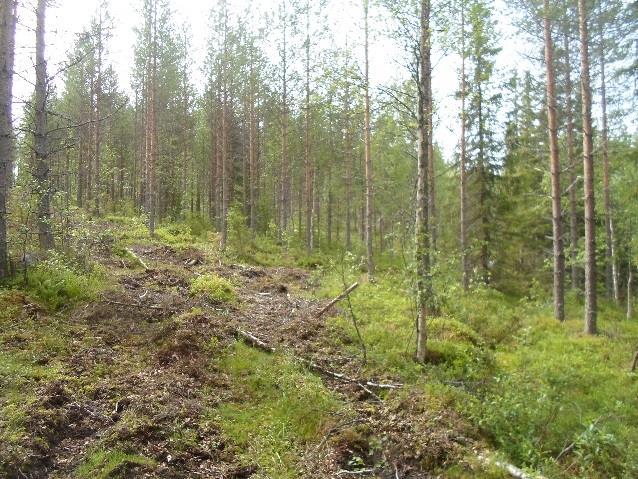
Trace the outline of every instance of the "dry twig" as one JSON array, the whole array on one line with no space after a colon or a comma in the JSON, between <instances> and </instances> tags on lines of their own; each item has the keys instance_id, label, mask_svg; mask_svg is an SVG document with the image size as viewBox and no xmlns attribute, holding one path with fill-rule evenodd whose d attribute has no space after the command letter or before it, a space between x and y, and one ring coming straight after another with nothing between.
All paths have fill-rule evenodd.
<instances>
[{"instance_id":1,"label":"dry twig","mask_svg":"<svg viewBox=\"0 0 638 479\"><path fill-rule=\"evenodd\" d=\"M319 318L327 311L338 302L342 300L348 296L353 291L359 286L358 281L349 287L338 296L332 300L314 316L317 318Z\"/></svg>"}]
</instances>

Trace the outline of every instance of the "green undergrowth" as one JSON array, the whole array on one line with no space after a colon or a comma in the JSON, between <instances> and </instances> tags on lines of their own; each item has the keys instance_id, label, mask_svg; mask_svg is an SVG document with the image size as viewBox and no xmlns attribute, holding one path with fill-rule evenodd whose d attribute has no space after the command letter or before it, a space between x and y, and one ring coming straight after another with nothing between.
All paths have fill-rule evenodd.
<instances>
[{"instance_id":1,"label":"green undergrowth","mask_svg":"<svg viewBox=\"0 0 638 479\"><path fill-rule=\"evenodd\" d=\"M143 216L129 217L112 215L104 218L110 223L115 225L114 233L117 239L117 243L114 249L116 253L120 252L120 256L125 255L126 246L139 244L160 245L167 245L178 250L191 248L195 246L206 251L217 252L219 240L218 234L214 230L209 220L203 217L192 215L180 221L160 223L155 229L155 235L151 238L148 228L148 219Z\"/></svg>"},{"instance_id":2,"label":"green undergrowth","mask_svg":"<svg viewBox=\"0 0 638 479\"><path fill-rule=\"evenodd\" d=\"M87 459L76 471L78 479L124 479L132 476L130 474L139 473L144 470L153 468L156 463L151 459L139 455L127 453L119 450L98 450L89 454Z\"/></svg>"},{"instance_id":3,"label":"green undergrowth","mask_svg":"<svg viewBox=\"0 0 638 479\"><path fill-rule=\"evenodd\" d=\"M237 301L237 294L234 285L227 279L219 276L213 273L209 273L196 277L191 283L190 290L192 295L202 295L214 302L225 303L231 303Z\"/></svg>"},{"instance_id":4,"label":"green undergrowth","mask_svg":"<svg viewBox=\"0 0 638 479\"><path fill-rule=\"evenodd\" d=\"M428 363L422 366L414 362L415 338L414 334L415 314L410 281L398 273L377 273L374 285L361 278L361 285L351 296L352 308L367 350L369 374L399 378L409 384L424 388L438 384L439 394L449 397L451 406L472 422L487 440L513 463L557 478L638 477L638 451L630 445L638 443L638 409L634 406L638 392L638 375L628 372L638 336L638 322L625 320L622 310L602 300L599 311L599 335L593 337L583 334L583 305L577 294L567 295L567 321L562 324L552 318L551 296L539 292L524 298L516 298L485 288L477 288L466 294L457 290L440 300L440 315L428 320ZM341 313L328 319L335 341L361 357L361 347L346 300L339 305ZM335 296L344 289L344 279L338 268L323 270L317 295L327 298ZM346 270L346 285L358 280L358 270ZM567 448L560 461L554 460Z\"/></svg>"},{"instance_id":5,"label":"green undergrowth","mask_svg":"<svg viewBox=\"0 0 638 479\"><path fill-rule=\"evenodd\" d=\"M219 366L229 377L235 400L221 404L211 412L219 423L224 434L240 448L240 456L247 465L258 465L262 477L292 478L299 477L299 466L297 462L305 445L319 441L330 427L337 412L344 412L345 406L326 388L318 377L304 370L288 356L266 354L237 342L219 361Z\"/></svg>"},{"instance_id":6,"label":"green undergrowth","mask_svg":"<svg viewBox=\"0 0 638 479\"><path fill-rule=\"evenodd\" d=\"M27 270L27 274L22 276L15 281L14 285L23 290L36 301L45 306L50 310L55 311L65 307L73 306L81 302L92 300L107 284L105 270L98 265L81 266L62 255L53 254L48 258L42 261Z\"/></svg>"},{"instance_id":7,"label":"green undergrowth","mask_svg":"<svg viewBox=\"0 0 638 479\"><path fill-rule=\"evenodd\" d=\"M352 274L347 277L345 282L340 274L335 273L322 276L319 281L321 286L317 294L323 297L334 297L355 281L359 280L360 286L351 296L352 311L359 327L366 350L368 362L366 366L370 374L397 376L403 381L412 382L424 381L431 376L444 381L480 381L493 370L493 353L486 345L487 339L474 329L470 323L450 316L441 316L430 319L428 332L429 338L429 363L424 366L414 362L414 342L415 307L410 284L398 276L381 274L371 283ZM355 329L348 301L344 300L341 305L342 314L333 317L328 320L333 329L336 340L344 344L354 354L362 355L361 343Z\"/></svg>"},{"instance_id":8,"label":"green undergrowth","mask_svg":"<svg viewBox=\"0 0 638 479\"><path fill-rule=\"evenodd\" d=\"M511 343L497 350L498 371L493 386L470 413L490 435L501 450L520 463L542 468L553 477L577 477L608 477L629 478L638 476L638 452L629 445L638 443L638 412L635 407L638 390L638 377L629 371L629 365L638 337L638 323L625 320L620 309L601 301L599 316L600 335L593 337L583 334L582 308L574 296L568 301L568 317L563 325L552 319L550 307L542 306L527 318ZM553 459L569 447L558 466Z\"/></svg>"},{"instance_id":9,"label":"green undergrowth","mask_svg":"<svg viewBox=\"0 0 638 479\"><path fill-rule=\"evenodd\" d=\"M31 430L30 425L33 414L45 414L39 408L40 396L37 390L48 383L65 379L61 360L70 351L70 342L68 332L56 321L30 314L25 309L24 304L31 304L29 299L22 292L15 290L5 290L0 292L0 477L11 477L15 472L14 465L27 464L36 449L46 452L46 429Z\"/></svg>"}]
</instances>

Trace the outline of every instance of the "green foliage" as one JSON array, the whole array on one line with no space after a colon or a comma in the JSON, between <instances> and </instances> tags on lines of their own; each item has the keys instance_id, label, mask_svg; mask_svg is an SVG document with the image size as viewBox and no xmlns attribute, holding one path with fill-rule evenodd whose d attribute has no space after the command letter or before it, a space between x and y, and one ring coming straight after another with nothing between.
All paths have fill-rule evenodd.
<instances>
[{"instance_id":1,"label":"green foliage","mask_svg":"<svg viewBox=\"0 0 638 479\"><path fill-rule=\"evenodd\" d=\"M414 313L410 279L395 273L378 272L375 284L363 283L350 297L368 352L368 369L374 374L399 375L403 381L433 391L432 396L444 401L439 407L455 409L473 422L512 463L541 470L550 477L631 477L636 475L638 453L626 445L638 442L638 413L635 409L636 376L626 371L635 347L633 338L638 337L638 323L624 321L622 310L601 300L599 320L603 334L595 338L582 335L582 305L577 294L567 294L567 321L562 325L551 317L551 303L541 288L532 285L528 297L516 298L485 287L478 287L466 294L452 287L444 296L440 317L428 319L429 363L422 367L414 363ZM348 285L358 279L358 257L346 257L342 265L335 263L320 271L318 295L331 298L343 290L344 280ZM354 354L360 354L356 335L346 304L340 304L342 314L328 320L334 331L334 339L344 344ZM575 444L558 465L553 459L571 443Z\"/></svg>"},{"instance_id":2,"label":"green foliage","mask_svg":"<svg viewBox=\"0 0 638 479\"><path fill-rule=\"evenodd\" d=\"M84 271L72 264L63 256L53 253L51 256L28 270L27 281L23 286L28 293L50 309L56 310L95 298L97 294L105 285L105 276L103 270L96 266L90 271Z\"/></svg>"},{"instance_id":3,"label":"green foliage","mask_svg":"<svg viewBox=\"0 0 638 479\"><path fill-rule=\"evenodd\" d=\"M159 242L177 246L186 246L191 245L197 240L197 236L193 235L193 230L189 224L181 223L171 223L162 226L156 229L155 234L156 238Z\"/></svg>"},{"instance_id":4,"label":"green foliage","mask_svg":"<svg viewBox=\"0 0 638 479\"><path fill-rule=\"evenodd\" d=\"M414 362L414 336L415 312L411 279L392 273L379 273L373 284L365 282L352 294L350 299L363 339L366 344L369 362L368 367L376 373L397 374L407 381L419 381L425 373L448 380L481 380L490 370L491 352L483 346L485 340L471 325L448 316L431 318L428 322L429 348L429 358L432 365L424 367ZM334 263L323 270L332 272L321 278L321 288L317 294L327 297L334 297L344 289L344 280L349 285L358 279L359 258L347 254L342 265L337 267ZM342 305L343 314L330 320L338 340L345 343L356 354L360 354L359 342L347 306ZM340 274L333 271L344 268L344 272Z\"/></svg>"},{"instance_id":5,"label":"green foliage","mask_svg":"<svg viewBox=\"0 0 638 479\"><path fill-rule=\"evenodd\" d=\"M28 463L33 453L32 446L39 443L42 451L42 438L47 432L44 428L35 432L29 430L29 421L34 413L39 413L37 388L43 384L61 379L63 375L56 357L68 350L68 341L56 322L26 317L23 312L23 306L27 300L23 294L15 290L0 291L0 458L0 477L12 477L17 472L8 468Z\"/></svg>"},{"instance_id":6,"label":"green foliage","mask_svg":"<svg viewBox=\"0 0 638 479\"><path fill-rule=\"evenodd\" d=\"M205 295L210 301L225 303L234 302L238 299L233 284L228 280L213 273L209 273L200 276L194 279L191 284L190 290L192 295Z\"/></svg>"},{"instance_id":7,"label":"green foliage","mask_svg":"<svg viewBox=\"0 0 638 479\"><path fill-rule=\"evenodd\" d=\"M254 250L254 246L252 238L252 234L248 227L247 219L242 210L241 204L235 202L229 210L227 219L228 233L228 246L231 252L241 259L250 257Z\"/></svg>"},{"instance_id":8,"label":"green foliage","mask_svg":"<svg viewBox=\"0 0 638 479\"><path fill-rule=\"evenodd\" d=\"M194 215L190 215L186 218L186 222L190 229L191 236L202 239L206 239L207 233L213 230L212 225L209 219L205 217L201 216Z\"/></svg>"},{"instance_id":9,"label":"green foliage","mask_svg":"<svg viewBox=\"0 0 638 479\"><path fill-rule=\"evenodd\" d=\"M221 368L228 374L236 393L236 401L222 404L213 412L225 435L242 448L242 458L249 464L258 463L269 477L286 478L299 477L297 463L304 444L321 438L332 422L332 415L339 411L344 411L344 406L324 386L321 379L305 371L290 358L282 355L270 355L237 343L220 362Z\"/></svg>"},{"instance_id":10,"label":"green foliage","mask_svg":"<svg viewBox=\"0 0 638 479\"><path fill-rule=\"evenodd\" d=\"M568 308L568 320L562 325L551 318L551 313L542 307L529 312L513 341L499 349L497 361L500 371L493 384L484 390L480 401L469 402L466 410L512 460L518 463L546 469L555 477L572 477L573 469L579 469L578 477L633 477L637 469L636 454L622 445L634 443L638 438L638 413L632 405L636 392L635 377L627 373L627 361L635 345L631 340L638 332L638 326L622 320L621 312L604 304L599 319L605 334L598 337L584 337L581 333L581 308L572 303ZM570 474L558 468L551 458L558 456L570 443L574 443L573 450L567 457L567 464L577 458Z\"/></svg>"},{"instance_id":11,"label":"green foliage","mask_svg":"<svg viewBox=\"0 0 638 479\"><path fill-rule=\"evenodd\" d=\"M464 342L477 346L481 344L483 340L477 332L468 325L456 320L447 318L433 318L428 321L428 331L430 335L441 340L456 342Z\"/></svg>"},{"instance_id":12,"label":"green foliage","mask_svg":"<svg viewBox=\"0 0 638 479\"><path fill-rule=\"evenodd\" d=\"M443 308L446 315L457 319L470 327L477 332L482 340L492 346L508 341L520 326L521 317L525 312L525 302L504 294L494 289L479 286L467 294L459 290L453 297L448 297Z\"/></svg>"},{"instance_id":13,"label":"green foliage","mask_svg":"<svg viewBox=\"0 0 638 479\"><path fill-rule=\"evenodd\" d=\"M107 450L99 450L89 454L88 458L76 471L78 477L84 479L124 479L131 476L134 471L152 469L156 463L151 459L138 455L132 454L117 450L105 451Z\"/></svg>"}]
</instances>

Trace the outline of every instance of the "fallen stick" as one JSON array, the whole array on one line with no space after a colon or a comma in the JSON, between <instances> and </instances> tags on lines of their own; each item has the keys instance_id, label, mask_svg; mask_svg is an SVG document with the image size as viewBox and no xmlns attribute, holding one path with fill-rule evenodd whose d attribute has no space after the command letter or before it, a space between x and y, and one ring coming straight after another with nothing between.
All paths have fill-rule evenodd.
<instances>
[{"instance_id":1,"label":"fallen stick","mask_svg":"<svg viewBox=\"0 0 638 479\"><path fill-rule=\"evenodd\" d=\"M636 352L633 359L631 370L631 372L635 372L637 367L638 367L638 351L636 351Z\"/></svg>"},{"instance_id":2,"label":"fallen stick","mask_svg":"<svg viewBox=\"0 0 638 479\"><path fill-rule=\"evenodd\" d=\"M536 474L531 474L527 473L521 469L509 463L488 456L480 453L476 455L480 461L487 465L492 465L508 473L512 477L516 479L546 479L544 476Z\"/></svg>"},{"instance_id":3,"label":"fallen stick","mask_svg":"<svg viewBox=\"0 0 638 479\"><path fill-rule=\"evenodd\" d=\"M351 378L344 374L335 372L327 369L310 360L303 358L296 358L304 363L310 368L342 381L379 389L399 389L403 387L403 385L399 383L377 383L370 381L364 381L353 378Z\"/></svg>"},{"instance_id":4,"label":"fallen stick","mask_svg":"<svg viewBox=\"0 0 638 479\"><path fill-rule=\"evenodd\" d=\"M572 442L559 453L557 457L556 455L555 461L558 461L564 456L571 452L574 448L576 444L575 442Z\"/></svg>"},{"instance_id":5,"label":"fallen stick","mask_svg":"<svg viewBox=\"0 0 638 479\"><path fill-rule=\"evenodd\" d=\"M338 296L332 300L314 316L317 318L319 318L327 311L338 302L345 298L359 286L359 282L355 282Z\"/></svg>"},{"instance_id":6,"label":"fallen stick","mask_svg":"<svg viewBox=\"0 0 638 479\"><path fill-rule=\"evenodd\" d=\"M564 448L555 459L555 461L558 461L564 456L572 451L576 445L576 442L574 441ZM596 420L592 422L590 427L592 427L596 425L602 420L606 417L605 416L601 416L596 419Z\"/></svg>"},{"instance_id":7,"label":"fallen stick","mask_svg":"<svg viewBox=\"0 0 638 479\"><path fill-rule=\"evenodd\" d=\"M104 299L104 302L115 305L147 309L174 312L178 310L175 308L158 306L154 305L148 305L133 303L128 303Z\"/></svg>"},{"instance_id":8,"label":"fallen stick","mask_svg":"<svg viewBox=\"0 0 638 479\"><path fill-rule=\"evenodd\" d=\"M248 332L244 331L240 329L236 329L236 335L238 336L250 345L256 348L269 353L274 353L276 352L275 348L269 346L265 342Z\"/></svg>"},{"instance_id":9,"label":"fallen stick","mask_svg":"<svg viewBox=\"0 0 638 479\"><path fill-rule=\"evenodd\" d=\"M341 470L337 472L336 476L339 477L347 475L360 476L374 473L376 469L360 469L362 470L351 471L345 470Z\"/></svg>"},{"instance_id":10,"label":"fallen stick","mask_svg":"<svg viewBox=\"0 0 638 479\"><path fill-rule=\"evenodd\" d=\"M322 367L310 360L303 358L297 358L299 357L295 358L303 363L309 368L313 370L317 371L323 374L348 383L355 384L365 392L375 399L376 401L381 402L381 398L379 396L369 389L368 384L358 380L350 378L343 374L334 372Z\"/></svg>"},{"instance_id":11,"label":"fallen stick","mask_svg":"<svg viewBox=\"0 0 638 479\"><path fill-rule=\"evenodd\" d=\"M131 249L127 248L126 251L146 270L144 271L148 271L150 269L142 259L133 251Z\"/></svg>"},{"instance_id":12,"label":"fallen stick","mask_svg":"<svg viewBox=\"0 0 638 479\"><path fill-rule=\"evenodd\" d=\"M335 372L323 367L311 360L297 356L293 356L297 361L301 362L311 369L341 381L351 383L356 385L376 399L381 399L369 388L384 389L399 389L404 385L397 383L379 383L351 378L344 374ZM249 345L266 352L271 353L275 353L276 349L272 347L251 333L240 329L236 329L236 335L245 341Z\"/></svg>"}]
</instances>

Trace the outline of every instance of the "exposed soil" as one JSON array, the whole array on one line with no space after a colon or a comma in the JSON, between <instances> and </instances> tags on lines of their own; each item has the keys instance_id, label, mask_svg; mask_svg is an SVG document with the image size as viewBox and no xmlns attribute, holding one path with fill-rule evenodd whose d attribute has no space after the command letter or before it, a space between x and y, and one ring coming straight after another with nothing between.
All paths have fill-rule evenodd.
<instances>
[{"instance_id":1,"label":"exposed soil","mask_svg":"<svg viewBox=\"0 0 638 479\"><path fill-rule=\"evenodd\" d=\"M180 252L168 246L140 246L131 248L150 268L144 271L126 269L127 264L104 260L119 284L95 301L66 314L74 349L65 365L66 379L42 386L27 427L37 441L29 445L33 453L28 463L15 468L14 477L45 478L71 478L86 453L98 445L115 447L122 442L133 445L139 453L156 461L154 468L132 463L116 477L207 478L248 478L259 470L257 465L241 465L213 421L201 421L204 405L219 404L229 398L228 378L208 365L216 350L208 344L213 337L220 348L235 341L238 327L253 334L274 348L290 351L294 356L311 360L328 370L359 378L360 362L339 349L325 317L316 320L315 315L326 303L299 293L311 289L309 273L301 269L251 267L240 265L208 264L203 253L195 249ZM429 472L458 460L472 443L471 434L453 413L434 415L420 399L405 392L393 393L393 398L379 402L380 391L368 391L353 383L322 374L324 383L352 405L357 414L327 432L319 444L310 444L300 462L304 470L301 477L327 478L332 477L429 478ZM188 285L193 276L212 271L235 282L240 299L236 305L220 305L189 296ZM347 474L354 456L364 459L365 464L357 466L356 475ZM189 441L176 441L176 431L189 433ZM392 382L392 377L364 379Z\"/></svg>"}]
</instances>

